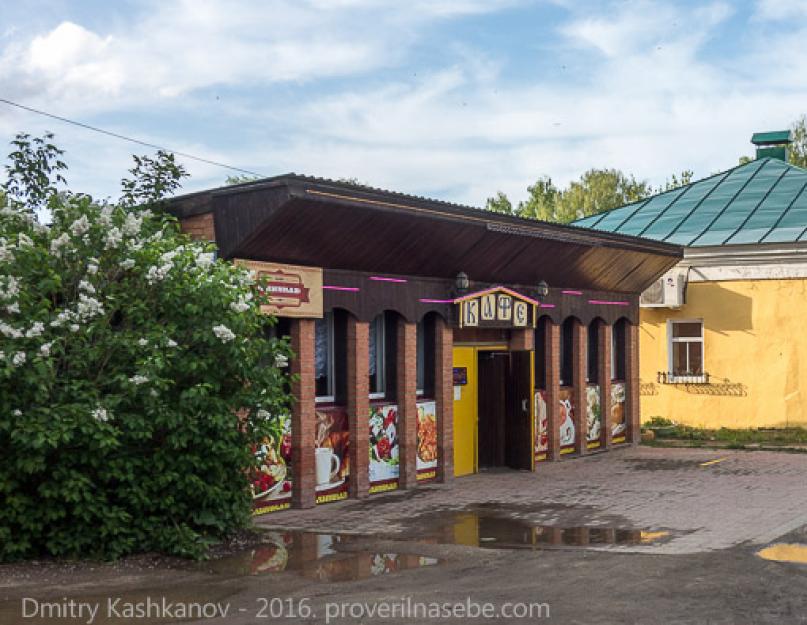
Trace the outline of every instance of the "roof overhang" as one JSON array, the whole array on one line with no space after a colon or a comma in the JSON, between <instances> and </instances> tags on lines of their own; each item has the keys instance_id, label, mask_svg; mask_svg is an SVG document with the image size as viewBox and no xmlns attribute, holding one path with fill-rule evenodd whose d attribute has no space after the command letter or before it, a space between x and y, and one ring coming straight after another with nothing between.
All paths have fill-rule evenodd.
<instances>
[{"instance_id":1,"label":"roof overhang","mask_svg":"<svg viewBox=\"0 0 807 625\"><path fill-rule=\"evenodd\" d=\"M219 255L224 258L245 258L349 270L450 278L463 271L476 281L530 285L545 279L551 286L638 293L682 258L682 247L645 239L520 218L412 196L341 183L291 175L179 197L170 202L168 210L179 217L213 211Z\"/></svg>"}]
</instances>

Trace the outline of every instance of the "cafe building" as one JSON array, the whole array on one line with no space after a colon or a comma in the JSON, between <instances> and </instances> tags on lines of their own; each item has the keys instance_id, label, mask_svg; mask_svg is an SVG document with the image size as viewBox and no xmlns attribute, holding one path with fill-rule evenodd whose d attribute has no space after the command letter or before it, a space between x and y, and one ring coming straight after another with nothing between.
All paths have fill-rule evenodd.
<instances>
[{"instance_id":1,"label":"cafe building","mask_svg":"<svg viewBox=\"0 0 807 625\"><path fill-rule=\"evenodd\" d=\"M638 322L640 293L682 258L680 246L504 215L444 202L357 185L291 174L173 198L168 207L187 234L216 243L218 257L245 265L267 278L271 304L266 311L278 317L274 331L289 338L295 356L290 364L295 402L276 439L291 437L291 452L271 437L257 450L263 475L253 483L256 515L295 506L301 508L452 479L497 466L539 472L541 464L600 452L639 441Z\"/></svg>"}]
</instances>

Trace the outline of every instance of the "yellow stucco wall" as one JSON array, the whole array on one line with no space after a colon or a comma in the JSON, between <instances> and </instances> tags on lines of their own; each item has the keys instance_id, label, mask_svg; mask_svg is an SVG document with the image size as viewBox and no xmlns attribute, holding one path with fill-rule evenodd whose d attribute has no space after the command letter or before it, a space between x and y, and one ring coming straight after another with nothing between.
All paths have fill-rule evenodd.
<instances>
[{"instance_id":1,"label":"yellow stucco wall","mask_svg":"<svg viewBox=\"0 0 807 625\"><path fill-rule=\"evenodd\" d=\"M790 279L688 283L686 305L679 310L663 309L641 309L640 338L641 412L643 422L654 416L662 416L684 424L700 427L728 427L733 428L807 426L807 279ZM657 383L657 372L668 370L667 319L704 319L704 369L712 376L710 385L667 385Z\"/></svg>"}]
</instances>

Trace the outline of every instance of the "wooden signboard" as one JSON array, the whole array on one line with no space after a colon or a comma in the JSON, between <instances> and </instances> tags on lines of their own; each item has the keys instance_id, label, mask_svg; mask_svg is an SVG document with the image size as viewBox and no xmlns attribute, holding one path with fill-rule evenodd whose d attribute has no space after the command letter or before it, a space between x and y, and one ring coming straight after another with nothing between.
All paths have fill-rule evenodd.
<instances>
[{"instance_id":1,"label":"wooden signboard","mask_svg":"<svg viewBox=\"0 0 807 625\"><path fill-rule=\"evenodd\" d=\"M458 298L453 301L458 307L458 324L460 328L467 327L492 328L520 328L535 327L539 302L505 287L500 286L473 293Z\"/></svg>"},{"instance_id":2,"label":"wooden signboard","mask_svg":"<svg viewBox=\"0 0 807 625\"><path fill-rule=\"evenodd\" d=\"M258 276L267 280L265 291L269 298L269 304L261 306L264 313L282 317L323 318L323 273L321 268L279 264L241 259L235 259L236 263L256 272Z\"/></svg>"}]
</instances>

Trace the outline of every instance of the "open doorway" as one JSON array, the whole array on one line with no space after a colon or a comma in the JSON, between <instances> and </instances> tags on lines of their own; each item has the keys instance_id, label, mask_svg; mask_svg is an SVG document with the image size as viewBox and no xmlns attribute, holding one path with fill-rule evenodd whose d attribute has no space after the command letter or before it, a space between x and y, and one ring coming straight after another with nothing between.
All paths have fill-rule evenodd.
<instances>
[{"instance_id":1,"label":"open doorway","mask_svg":"<svg viewBox=\"0 0 807 625\"><path fill-rule=\"evenodd\" d=\"M478 463L480 468L506 467L516 469L532 470L532 432L530 392L531 388L530 352L495 352L479 351L478 357Z\"/></svg>"}]
</instances>

